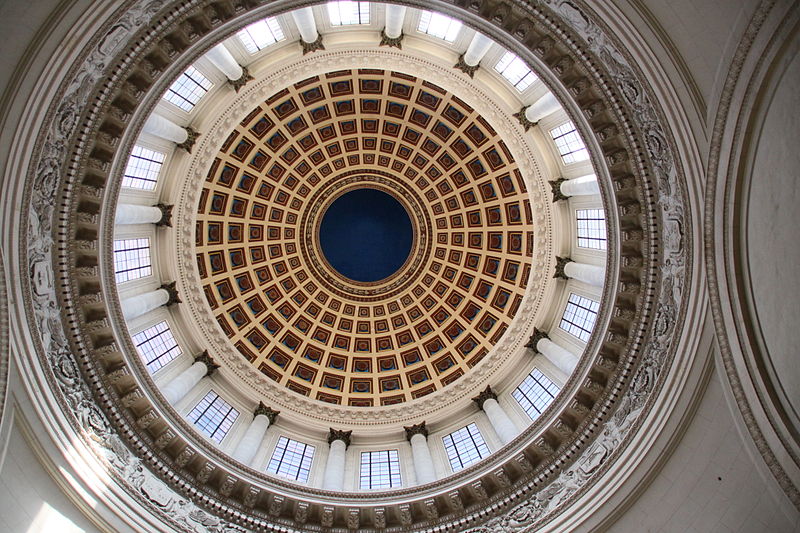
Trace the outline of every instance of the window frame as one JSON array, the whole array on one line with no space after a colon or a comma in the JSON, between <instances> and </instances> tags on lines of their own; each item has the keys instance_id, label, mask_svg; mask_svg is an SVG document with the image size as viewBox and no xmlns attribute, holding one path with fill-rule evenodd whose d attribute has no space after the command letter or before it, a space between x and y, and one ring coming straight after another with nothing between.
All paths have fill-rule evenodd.
<instances>
[{"instance_id":1,"label":"window frame","mask_svg":"<svg viewBox=\"0 0 800 533\"><path fill-rule=\"evenodd\" d=\"M493 70L498 74L517 91L521 93L531 87L539 78L533 69L523 60L518 56L509 50L505 50L498 60L494 63ZM520 65L528 71L520 76L516 81L506 73L516 64L515 68L519 68ZM502 69L498 66L508 58L508 63Z\"/></svg>"},{"instance_id":2,"label":"window frame","mask_svg":"<svg viewBox=\"0 0 800 533\"><path fill-rule=\"evenodd\" d=\"M471 422L465 426L442 436L442 440L444 447L445 455L451 468L454 473L474 464L489 456L491 452L486 441L475 422ZM459 444L463 442L471 442L472 449L459 449ZM463 431L466 430L468 439L462 436L457 442L453 436ZM479 439L481 443L476 443L476 435ZM472 454L477 454L477 457L468 457ZM481 447L485 448L485 452L481 452ZM466 461L461 457L467 455ZM454 459L458 461L458 467L455 463ZM456 453L451 454L450 449ZM447 439L451 439L449 445Z\"/></svg>"},{"instance_id":3,"label":"window frame","mask_svg":"<svg viewBox=\"0 0 800 533\"><path fill-rule=\"evenodd\" d=\"M302 483L307 483L309 479L316 451L316 447L310 444L295 440L282 434L278 439L268 460L265 469L267 473L286 479L296 481ZM298 454L295 450L288 449L291 444L303 445L303 450L299 457L299 462L295 464L284 462L286 458L287 453ZM280 471L286 463L291 468L296 467L297 471L293 474L288 474ZM277 459L277 465L274 471L271 469L281 446L283 440L287 441L283 446L280 459ZM302 480L301 478L303 473L306 474Z\"/></svg>"},{"instance_id":4,"label":"window frame","mask_svg":"<svg viewBox=\"0 0 800 533\"><path fill-rule=\"evenodd\" d=\"M151 240L149 236L120 236L120 238L114 238L112 245L112 253L114 268L115 283L121 284L148 277L153 276L155 271L154 270ZM125 245L121 248L117 248L117 243L138 242L147 241L147 246L135 245ZM126 266L135 265L128 268L118 269L119 266ZM147 265L141 262L146 255ZM129 273L139 273L141 274L131 277ZM146 254L142 253L133 253L142 250L146 250Z\"/></svg>"},{"instance_id":5,"label":"window frame","mask_svg":"<svg viewBox=\"0 0 800 533\"><path fill-rule=\"evenodd\" d=\"M605 209L601 207L581 207L574 210L575 230L575 245L583 250L607 251L608 240L607 235L607 220L605 214ZM581 244L582 240L586 244L597 243L597 246L586 246ZM596 234L603 235L599 238ZM582 216L581 213L589 213ZM590 227L594 225L598 227ZM603 216L598 216L598 213Z\"/></svg>"},{"instance_id":6,"label":"window frame","mask_svg":"<svg viewBox=\"0 0 800 533\"><path fill-rule=\"evenodd\" d=\"M239 411L212 388L208 390L194 406L187 413L186 417L198 432L219 445L231 431L239 416ZM215 410L207 420L208 426L204 425L197 425L200 421L213 406ZM207 430L210 425L214 423L215 416L225 411L211 433ZM200 406L212 395L216 396L203 408ZM218 431L222 431L221 435L217 436ZM197 413L197 417L193 419L194 414Z\"/></svg>"},{"instance_id":7,"label":"window frame","mask_svg":"<svg viewBox=\"0 0 800 533\"><path fill-rule=\"evenodd\" d=\"M448 16L440 12L427 10L420 10L418 19L415 28L416 32L428 36L439 39L449 44L453 44L459 37L464 27L463 23L459 20ZM435 17L442 17L448 20L448 28L444 35L439 35L430 31L430 27L433 22ZM451 39L447 37L450 32L454 23L458 25L457 29ZM420 29L423 21L428 16L427 27L425 30Z\"/></svg>"},{"instance_id":8,"label":"window frame","mask_svg":"<svg viewBox=\"0 0 800 533\"><path fill-rule=\"evenodd\" d=\"M141 145L137 143L130 152L122 180L122 187L128 189L136 191L145 191L150 192L155 190L158 184L158 179L166 161L167 154ZM152 184L152 187L140 186L133 186L135 182L140 182L144 184ZM137 176L133 171L140 171L145 176ZM149 152L148 156L136 154L137 150L141 154L144 152ZM155 156L161 155L160 161ZM156 168L155 173L152 167Z\"/></svg>"},{"instance_id":9,"label":"window frame","mask_svg":"<svg viewBox=\"0 0 800 533\"><path fill-rule=\"evenodd\" d=\"M325 7L328 16L327 20L330 27L367 26L373 23L373 11L370 6L370 2L366 2L358 0L337 0L326 2ZM343 22L341 4L358 4L355 12L357 17L357 21L353 21ZM337 6L336 12L338 23L334 21L334 5ZM366 21L361 20L366 15ZM365 11L361 8L365 7Z\"/></svg>"},{"instance_id":10,"label":"window frame","mask_svg":"<svg viewBox=\"0 0 800 533\"><path fill-rule=\"evenodd\" d=\"M236 36L245 52L252 56L267 48L287 40L287 34L277 17L267 17L252 23L236 32ZM261 46L254 37L250 29L262 23L266 25L268 31L274 41ZM250 40L255 50L251 49L243 34ZM275 29L280 32L280 39L275 34Z\"/></svg>"},{"instance_id":11,"label":"window frame","mask_svg":"<svg viewBox=\"0 0 800 533\"><path fill-rule=\"evenodd\" d=\"M589 160L590 158L586 144L576 127L573 121L567 120L549 129L549 134L561 159L563 165L569 165ZM554 133L559 130L558 134Z\"/></svg>"},{"instance_id":12,"label":"window frame","mask_svg":"<svg viewBox=\"0 0 800 533\"><path fill-rule=\"evenodd\" d=\"M174 334L168 321L164 319L144 328L131 336L138 353L150 374L154 374L165 367L171 362L183 354L182 350ZM152 360L148 361L148 357L151 353L156 354L155 350L144 353L140 350L140 346L147 344L149 350L152 346L151 341L157 338L161 345L168 348L156 356ZM162 341L165 339L160 335L168 335L168 338L172 340L172 345ZM162 325L166 326L160 331L158 331L151 335L148 331L161 327ZM144 334L150 336L141 342L136 338ZM150 368L154 363L158 363L156 368ZM165 361L161 361L164 356L169 356ZM173 352L177 348L177 353Z\"/></svg>"},{"instance_id":13,"label":"window frame","mask_svg":"<svg viewBox=\"0 0 800 533\"><path fill-rule=\"evenodd\" d=\"M381 490L398 488L402 487L402 479L399 456L399 451L396 449L389 449L385 450L366 450L360 452L359 471L359 490ZM386 454L386 461L378 460L373 460L376 455L380 458L379 454ZM365 466L369 469L365 477ZM369 459L365 465L365 456ZM378 472L374 473L374 468L378 468ZM365 487L365 479L369 484ZM384 464L386 473L383 473ZM376 475L378 479L376 483L375 479ZM386 477L385 483L384 476Z\"/></svg>"},{"instance_id":14,"label":"window frame","mask_svg":"<svg viewBox=\"0 0 800 533\"><path fill-rule=\"evenodd\" d=\"M528 374L512 392L511 396L516 401L518 406L525 412L532 421L536 420L541 414L554 400L556 396L560 393L561 389L554 381L547 376L538 368L534 366ZM550 397L539 409L536 402L543 397L542 393ZM536 387L530 386L525 391L523 387L529 380L533 381ZM518 395L522 397L530 406L525 406ZM548 382L544 384L539 380L542 378ZM529 394L536 389L536 395ZM530 412L535 411L536 417ZM539 376L534 375L536 372ZM555 388L555 391L550 389Z\"/></svg>"},{"instance_id":15,"label":"window frame","mask_svg":"<svg viewBox=\"0 0 800 533\"><path fill-rule=\"evenodd\" d=\"M599 312L600 302L591 298L574 292L570 292L567 298L566 304L559 320L559 328L569 334L573 337L587 343L596 325ZM591 317L591 325L588 330L587 327ZM586 302L590 302L588 308ZM574 332L579 331L580 335ZM571 316L567 318L569 312ZM568 327L563 327L566 323ZM575 309L571 310L572 305ZM580 321L573 320L578 318Z\"/></svg>"},{"instance_id":16,"label":"window frame","mask_svg":"<svg viewBox=\"0 0 800 533\"><path fill-rule=\"evenodd\" d=\"M191 112L215 84L201 71L193 65L189 65L171 84L162 96L162 100L164 100L187 113ZM191 86L188 93L182 93L181 90L186 86ZM199 75L199 81L192 76L196 74ZM202 92L197 92L199 88ZM208 87L203 86L207 83Z\"/></svg>"}]
</instances>

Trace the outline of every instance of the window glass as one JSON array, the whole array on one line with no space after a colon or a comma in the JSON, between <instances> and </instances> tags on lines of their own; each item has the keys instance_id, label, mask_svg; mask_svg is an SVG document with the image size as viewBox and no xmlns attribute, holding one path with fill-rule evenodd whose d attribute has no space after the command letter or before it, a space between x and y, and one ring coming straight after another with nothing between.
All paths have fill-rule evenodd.
<instances>
[{"instance_id":1,"label":"window glass","mask_svg":"<svg viewBox=\"0 0 800 533\"><path fill-rule=\"evenodd\" d=\"M360 479L360 489L376 489L395 488L401 486L399 459L397 450L383 450L381 451L370 451L361 453Z\"/></svg>"},{"instance_id":2,"label":"window glass","mask_svg":"<svg viewBox=\"0 0 800 533\"><path fill-rule=\"evenodd\" d=\"M278 441L267 468L267 472L281 476L290 479L302 482L307 482L315 450L313 446L281 436Z\"/></svg>"},{"instance_id":3,"label":"window glass","mask_svg":"<svg viewBox=\"0 0 800 533\"><path fill-rule=\"evenodd\" d=\"M170 328L166 321L163 321L132 336L138 352L147 366L149 372L153 373L181 354L180 348L175 340Z\"/></svg>"},{"instance_id":4,"label":"window glass","mask_svg":"<svg viewBox=\"0 0 800 533\"><path fill-rule=\"evenodd\" d=\"M577 243L579 247L600 250L606 250L607 246L606 227L606 223L603 209L585 209L576 211L577 235Z\"/></svg>"},{"instance_id":5,"label":"window glass","mask_svg":"<svg viewBox=\"0 0 800 533\"><path fill-rule=\"evenodd\" d=\"M150 242L149 238L136 238L134 239L126 239L114 240L114 256L115 278L117 283L121 283L143 277L152 275L151 259L150 254Z\"/></svg>"},{"instance_id":6,"label":"window glass","mask_svg":"<svg viewBox=\"0 0 800 533\"><path fill-rule=\"evenodd\" d=\"M534 368L531 372L513 392L512 396L520 405L532 420L535 420L551 403L560 390L550 379L543 375L539 369Z\"/></svg>"},{"instance_id":7,"label":"window glass","mask_svg":"<svg viewBox=\"0 0 800 533\"><path fill-rule=\"evenodd\" d=\"M239 413L216 393L212 389L205 396L192 410L189 414L188 418L201 433L217 443L221 442L234 423Z\"/></svg>"},{"instance_id":8,"label":"window glass","mask_svg":"<svg viewBox=\"0 0 800 533\"><path fill-rule=\"evenodd\" d=\"M569 121L551 130L551 135L562 158L563 164L568 164L589 159L589 155L584 143L577 131L573 123Z\"/></svg>"},{"instance_id":9,"label":"window glass","mask_svg":"<svg viewBox=\"0 0 800 533\"><path fill-rule=\"evenodd\" d=\"M340 1L338 2L329 2L327 6L331 25L336 26L345 25L370 24L369 2Z\"/></svg>"},{"instance_id":10,"label":"window glass","mask_svg":"<svg viewBox=\"0 0 800 533\"><path fill-rule=\"evenodd\" d=\"M165 154L144 148L140 146L134 146L123 176L122 186L125 187L143 190L153 190L156 186L158 176L165 158Z\"/></svg>"},{"instance_id":11,"label":"window glass","mask_svg":"<svg viewBox=\"0 0 800 533\"><path fill-rule=\"evenodd\" d=\"M588 341L596 321L599 307L599 302L571 293L568 300L564 313L560 322L559 327L580 339L584 341Z\"/></svg>"},{"instance_id":12,"label":"window glass","mask_svg":"<svg viewBox=\"0 0 800 533\"><path fill-rule=\"evenodd\" d=\"M511 52L507 51L494 68L520 92L528 88L537 78L531 69L517 56Z\"/></svg>"},{"instance_id":13,"label":"window glass","mask_svg":"<svg viewBox=\"0 0 800 533\"><path fill-rule=\"evenodd\" d=\"M239 31L237 35L247 51L251 54L255 53L274 43L284 40L285 36L281 27L276 18L272 17L258 21L252 24Z\"/></svg>"},{"instance_id":14,"label":"window glass","mask_svg":"<svg viewBox=\"0 0 800 533\"><path fill-rule=\"evenodd\" d=\"M428 11L422 11L417 29L421 32L440 38L451 43L455 41L462 27L461 22L441 14Z\"/></svg>"},{"instance_id":15,"label":"window glass","mask_svg":"<svg viewBox=\"0 0 800 533\"><path fill-rule=\"evenodd\" d=\"M187 112L192 110L206 92L212 87L212 83L202 74L191 65L169 88L163 98Z\"/></svg>"},{"instance_id":16,"label":"window glass","mask_svg":"<svg viewBox=\"0 0 800 533\"><path fill-rule=\"evenodd\" d=\"M477 426L473 423L450 434L444 437L443 440L447 454L452 470L455 472L468 466L489 455L489 450Z\"/></svg>"}]
</instances>

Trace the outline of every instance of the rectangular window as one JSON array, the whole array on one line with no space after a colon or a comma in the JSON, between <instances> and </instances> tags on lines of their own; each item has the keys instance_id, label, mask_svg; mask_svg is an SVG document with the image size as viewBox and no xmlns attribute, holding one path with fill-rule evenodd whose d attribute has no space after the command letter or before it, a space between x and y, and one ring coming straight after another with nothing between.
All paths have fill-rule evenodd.
<instances>
[{"instance_id":1,"label":"rectangular window","mask_svg":"<svg viewBox=\"0 0 800 533\"><path fill-rule=\"evenodd\" d=\"M270 45L285 39L285 35L276 18L270 17L254 23L239 31L237 35L248 52L252 55Z\"/></svg>"},{"instance_id":2,"label":"rectangular window","mask_svg":"<svg viewBox=\"0 0 800 533\"><path fill-rule=\"evenodd\" d=\"M540 370L534 368L532 371L514 391L512 395L532 420L535 420L549 405L560 390L552 381L542 374Z\"/></svg>"},{"instance_id":3,"label":"rectangular window","mask_svg":"<svg viewBox=\"0 0 800 533\"><path fill-rule=\"evenodd\" d=\"M606 250L607 246L606 227L606 223L603 209L585 209L576 211L577 232L577 243L579 247L600 250Z\"/></svg>"},{"instance_id":4,"label":"rectangular window","mask_svg":"<svg viewBox=\"0 0 800 533\"><path fill-rule=\"evenodd\" d=\"M462 27L461 22L438 13L434 13L429 11L422 11L417 29L420 32L440 38L451 43L455 41Z\"/></svg>"},{"instance_id":5,"label":"rectangular window","mask_svg":"<svg viewBox=\"0 0 800 533\"><path fill-rule=\"evenodd\" d=\"M232 426L239 414L235 409L211 389L205 396L190 412L188 417L200 432L214 441L219 444L223 439Z\"/></svg>"},{"instance_id":6,"label":"rectangular window","mask_svg":"<svg viewBox=\"0 0 800 533\"><path fill-rule=\"evenodd\" d=\"M144 148L140 146L134 146L123 176L122 186L125 187L143 190L154 190L156 186L158 176L165 158L165 154Z\"/></svg>"},{"instance_id":7,"label":"rectangular window","mask_svg":"<svg viewBox=\"0 0 800 533\"><path fill-rule=\"evenodd\" d=\"M448 435L443 438L444 444L452 470L455 472L468 466L489 455L489 449L476 425L473 423Z\"/></svg>"},{"instance_id":8,"label":"rectangular window","mask_svg":"<svg viewBox=\"0 0 800 533\"><path fill-rule=\"evenodd\" d=\"M495 66L495 70L511 83L517 90L521 92L528 88L537 78L531 69L517 56L511 52L507 51Z\"/></svg>"},{"instance_id":9,"label":"rectangular window","mask_svg":"<svg viewBox=\"0 0 800 533\"><path fill-rule=\"evenodd\" d=\"M281 476L290 479L302 482L307 482L315 450L313 446L303 443L281 436L274 451L267 468L267 472Z\"/></svg>"},{"instance_id":10,"label":"rectangular window","mask_svg":"<svg viewBox=\"0 0 800 533\"><path fill-rule=\"evenodd\" d=\"M123 239L114 241L114 256L115 278L117 283L120 283L147 276L152 275L152 271L150 253L150 242L149 238L137 238L135 239Z\"/></svg>"},{"instance_id":11,"label":"rectangular window","mask_svg":"<svg viewBox=\"0 0 800 533\"><path fill-rule=\"evenodd\" d=\"M163 98L186 111L190 111L213 85L205 76L192 66L189 66L169 88Z\"/></svg>"},{"instance_id":12,"label":"rectangular window","mask_svg":"<svg viewBox=\"0 0 800 533\"><path fill-rule=\"evenodd\" d=\"M360 489L375 489L396 488L401 486L399 459L397 450L385 450L381 451L361 452L360 483Z\"/></svg>"},{"instance_id":13,"label":"rectangular window","mask_svg":"<svg viewBox=\"0 0 800 533\"><path fill-rule=\"evenodd\" d=\"M599 308L599 302L571 293L568 300L564 313L560 322L559 327L578 338L584 341L588 341L595 324Z\"/></svg>"},{"instance_id":14,"label":"rectangular window","mask_svg":"<svg viewBox=\"0 0 800 533\"><path fill-rule=\"evenodd\" d=\"M166 321L163 321L132 336L138 352L142 358L151 374L155 372L174 359L182 353Z\"/></svg>"},{"instance_id":15,"label":"rectangular window","mask_svg":"<svg viewBox=\"0 0 800 533\"><path fill-rule=\"evenodd\" d=\"M339 1L337 2L328 2L327 7L331 25L335 26L346 25L370 24L369 2L353 1Z\"/></svg>"},{"instance_id":16,"label":"rectangular window","mask_svg":"<svg viewBox=\"0 0 800 533\"><path fill-rule=\"evenodd\" d=\"M569 121L555 128L550 131L551 135L562 158L564 164L569 164L589 159L589 155L584 143L577 131L573 123Z\"/></svg>"}]
</instances>

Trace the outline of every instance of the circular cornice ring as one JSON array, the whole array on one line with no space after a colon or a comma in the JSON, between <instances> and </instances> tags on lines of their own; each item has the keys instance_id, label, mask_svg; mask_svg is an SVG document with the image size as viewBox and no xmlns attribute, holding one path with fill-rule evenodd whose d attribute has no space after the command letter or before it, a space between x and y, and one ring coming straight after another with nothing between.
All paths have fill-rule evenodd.
<instances>
[{"instance_id":1,"label":"circular cornice ring","mask_svg":"<svg viewBox=\"0 0 800 533\"><path fill-rule=\"evenodd\" d=\"M572 91L571 110L581 109L585 119L575 120L596 155L608 207L615 198L619 227L610 218L610 245L621 252L621 264L608 272L619 277L607 285L610 296L595 339L597 355L583 362L585 381L567 409L559 412L535 443L529 430L494 456L454 478L413 493L421 498L435 492L447 513L431 515L425 501L395 502L379 494L350 499L346 495L307 491L317 502L313 515L291 494L249 479L211 455L187 445L143 395L120 353L99 283L98 242L100 203L120 136L143 92L130 76L138 68L159 67L137 63L156 37L175 58L193 39L162 39L170 31L185 36L211 30L197 21L205 18L218 25L235 14L226 1L204 3L202 9L187 1L174 11L161 13L150 30L143 26L156 15L158 5L132 3L120 21L111 22L61 87L28 176L27 223L21 244L29 319L41 327L38 352L54 391L60 391L63 412L76 415L71 420L77 435L108 464L110 475L144 505L175 528L213 522L217 528L290 529L313 519L315 525L461 530L513 505L513 511L492 519L486 527L510 531L541 525L584 491L615 462L653 403L675 351L675 326L684 315L691 254L691 234L682 182L661 117L632 62L594 20L593 14L577 2L546 8L504 5L491 10L492 21L478 22L475 13L467 17L486 31L494 25L508 32L502 41L525 57L537 56L553 70L548 79L556 92ZM490 490L497 505L483 506ZM62 185L71 191L66 198L57 197ZM598 56L615 59L610 64L597 61ZM581 36L567 34L567 25ZM191 14L196 18L178 27ZM520 42L531 43L526 52Z\"/></svg>"}]
</instances>

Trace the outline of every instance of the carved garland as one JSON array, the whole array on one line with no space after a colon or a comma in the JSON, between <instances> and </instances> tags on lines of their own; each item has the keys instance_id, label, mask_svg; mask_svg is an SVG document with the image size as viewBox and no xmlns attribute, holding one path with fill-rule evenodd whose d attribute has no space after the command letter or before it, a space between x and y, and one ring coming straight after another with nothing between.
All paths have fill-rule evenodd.
<instances>
[{"instance_id":1,"label":"carved garland","mask_svg":"<svg viewBox=\"0 0 800 533\"><path fill-rule=\"evenodd\" d=\"M684 195L663 122L630 59L623 55L592 14L575 2L552 2L551 9L497 3L479 10L519 41L513 48L529 47L570 92L595 134L595 143L607 164L618 209L621 262L616 295L608 301L612 316L600 349L574 402L557 416L541 438L509 458L530 435L526 434L489 460L469 470L468 474L485 473L480 479L421 501L376 506L371 496L348 504L308 505L242 479L190 448L161 418L130 377L109 321L99 282L98 225L102 196L118 143L141 97L170 63L202 35L256 5L253 1L186 2L156 18L161 2L133 2L119 19L106 27L62 85L37 148L28 182L26 233L21 246L27 268L23 273L30 322L39 326L41 361L66 413L74 413L74 428L105 462L119 484L166 522L181 530L239 531L243 528L272 529L271 524L419 529L439 524L441 528L461 530L522 499L522 505L480 527L483 531L510 531L545 522L589 487L623 450L653 402L664 369L672 358L674 324L684 313L689 254L687 214L683 212ZM69 210L59 210L61 186L67 187ZM485 508L482 503L490 496L504 504ZM566 24L580 35L580 41L564 32ZM154 471L184 495L172 493ZM117 431L122 431L136 456L127 449ZM133 37L139 27L154 22L154 26ZM54 244L55 227L66 229ZM661 272L660 286L654 283L657 269ZM603 58L603 71L595 60Z\"/></svg>"}]
</instances>

